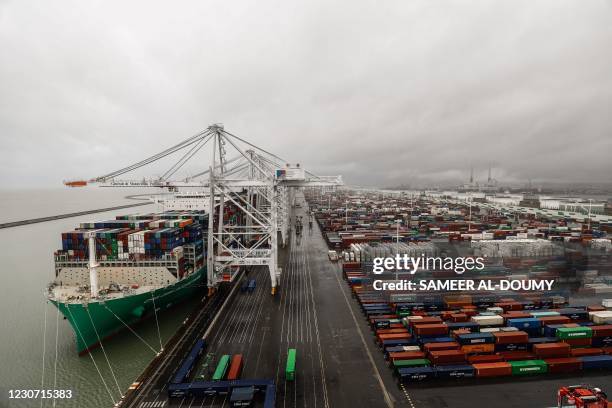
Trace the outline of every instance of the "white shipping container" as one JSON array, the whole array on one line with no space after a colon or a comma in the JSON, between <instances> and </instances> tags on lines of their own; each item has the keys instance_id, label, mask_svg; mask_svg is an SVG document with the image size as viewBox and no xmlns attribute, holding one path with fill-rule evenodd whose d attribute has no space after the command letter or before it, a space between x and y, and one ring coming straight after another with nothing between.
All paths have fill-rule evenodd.
<instances>
[{"instance_id":1,"label":"white shipping container","mask_svg":"<svg viewBox=\"0 0 612 408\"><path fill-rule=\"evenodd\" d=\"M608 308L612 308L612 299L603 299L602 302L602 306Z\"/></svg>"},{"instance_id":2,"label":"white shipping container","mask_svg":"<svg viewBox=\"0 0 612 408\"><path fill-rule=\"evenodd\" d=\"M488 333L497 332L501 331L501 328L497 327L493 328L481 328L479 331L483 333Z\"/></svg>"},{"instance_id":3,"label":"white shipping container","mask_svg":"<svg viewBox=\"0 0 612 408\"><path fill-rule=\"evenodd\" d=\"M612 311L602 311L598 312L593 312L591 316L593 323L600 324L608 324L612 323Z\"/></svg>"},{"instance_id":4,"label":"white shipping container","mask_svg":"<svg viewBox=\"0 0 612 408\"><path fill-rule=\"evenodd\" d=\"M489 307L485 310L488 312L491 312L497 314L502 314L503 312L503 308L499 307Z\"/></svg>"},{"instance_id":5,"label":"white shipping container","mask_svg":"<svg viewBox=\"0 0 612 408\"><path fill-rule=\"evenodd\" d=\"M503 325L504 321L502 317L497 315L493 316L485 316L479 315L475 316L472 316L470 320L480 325Z\"/></svg>"}]
</instances>

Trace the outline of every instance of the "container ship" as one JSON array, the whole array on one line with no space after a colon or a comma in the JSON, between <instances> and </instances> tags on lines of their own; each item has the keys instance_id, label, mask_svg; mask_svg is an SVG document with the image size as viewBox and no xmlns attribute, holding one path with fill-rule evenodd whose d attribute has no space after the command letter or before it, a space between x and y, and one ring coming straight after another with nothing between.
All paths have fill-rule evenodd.
<instances>
[{"instance_id":1,"label":"container ship","mask_svg":"<svg viewBox=\"0 0 612 408\"><path fill-rule=\"evenodd\" d=\"M80 223L76 230L62 233L62 249L55 252L55 278L47 288L47 297L54 304L70 323L74 331L79 354L83 354L96 347L105 339L149 315L164 310L196 293L206 286L206 232L208 225L208 215L203 211L168 211L170 212L118 216L113 220Z\"/></svg>"}]
</instances>

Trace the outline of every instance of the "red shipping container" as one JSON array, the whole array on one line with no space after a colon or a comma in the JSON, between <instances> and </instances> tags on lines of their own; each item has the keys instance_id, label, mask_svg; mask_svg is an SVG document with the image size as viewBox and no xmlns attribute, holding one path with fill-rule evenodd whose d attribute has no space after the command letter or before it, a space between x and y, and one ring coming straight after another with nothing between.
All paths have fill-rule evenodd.
<instances>
[{"instance_id":1,"label":"red shipping container","mask_svg":"<svg viewBox=\"0 0 612 408\"><path fill-rule=\"evenodd\" d=\"M612 355L612 347L606 347L602 348L603 352L608 355Z\"/></svg>"},{"instance_id":2,"label":"red shipping container","mask_svg":"<svg viewBox=\"0 0 612 408\"><path fill-rule=\"evenodd\" d=\"M450 320L452 315L456 313L457 312L451 311L446 310L441 312L440 316L442 320Z\"/></svg>"},{"instance_id":3,"label":"red shipping container","mask_svg":"<svg viewBox=\"0 0 612 408\"><path fill-rule=\"evenodd\" d=\"M505 351L503 352L499 352L498 354L503 360L507 361L511 361L530 360L536 359L536 357L533 353L526 351Z\"/></svg>"},{"instance_id":4,"label":"red shipping container","mask_svg":"<svg viewBox=\"0 0 612 408\"><path fill-rule=\"evenodd\" d=\"M478 310L466 309L465 308L460 310L461 313L466 315L469 317L474 316L478 314Z\"/></svg>"},{"instance_id":5,"label":"red shipping container","mask_svg":"<svg viewBox=\"0 0 612 408\"><path fill-rule=\"evenodd\" d=\"M604 354L602 349L600 348L578 348L576 349L571 349L570 353L572 357L576 357L591 356Z\"/></svg>"},{"instance_id":6,"label":"red shipping container","mask_svg":"<svg viewBox=\"0 0 612 408\"><path fill-rule=\"evenodd\" d=\"M460 347L459 343L455 342L440 342L438 343L428 343L424 344L423 349L425 352L429 352L443 350L458 350Z\"/></svg>"},{"instance_id":7,"label":"red shipping container","mask_svg":"<svg viewBox=\"0 0 612 408\"><path fill-rule=\"evenodd\" d=\"M593 337L605 337L612 336L612 325L596 325L594 326L590 326L591 330L592 328L592 333Z\"/></svg>"},{"instance_id":8,"label":"red shipping container","mask_svg":"<svg viewBox=\"0 0 612 408\"><path fill-rule=\"evenodd\" d=\"M604 311L608 310L604 307L600 305L592 305L587 307L587 311L591 312L598 311Z\"/></svg>"},{"instance_id":9,"label":"red shipping container","mask_svg":"<svg viewBox=\"0 0 612 408\"><path fill-rule=\"evenodd\" d=\"M542 321L542 326L557 324L566 324L571 323L571 319L569 317L565 316L545 316L543 317L539 317L538 320Z\"/></svg>"},{"instance_id":10,"label":"red shipping container","mask_svg":"<svg viewBox=\"0 0 612 408\"><path fill-rule=\"evenodd\" d=\"M409 320L409 323L410 327L413 327L421 325L440 324L442 323L442 320L438 317L431 317L427 316L429 317L424 317L420 319Z\"/></svg>"},{"instance_id":11,"label":"red shipping container","mask_svg":"<svg viewBox=\"0 0 612 408\"><path fill-rule=\"evenodd\" d=\"M377 329L376 331L376 335L381 334L403 333L408 333L408 330L404 328L387 328L385 329Z\"/></svg>"},{"instance_id":12,"label":"red shipping container","mask_svg":"<svg viewBox=\"0 0 612 408\"><path fill-rule=\"evenodd\" d=\"M465 355L462 351L458 350L440 350L436 351L431 351L429 354L433 364L435 365L454 364L458 364L465 363L466 359Z\"/></svg>"},{"instance_id":13,"label":"red shipping container","mask_svg":"<svg viewBox=\"0 0 612 408\"><path fill-rule=\"evenodd\" d=\"M473 364L477 377L491 377L508 376L512 374L512 369L510 364L506 362L500 362L496 363L479 363Z\"/></svg>"},{"instance_id":14,"label":"red shipping container","mask_svg":"<svg viewBox=\"0 0 612 408\"><path fill-rule=\"evenodd\" d=\"M405 352L393 352L389 353L389 360L393 361L398 360L422 359L424 359L426 354L420 351L407 351Z\"/></svg>"},{"instance_id":15,"label":"red shipping container","mask_svg":"<svg viewBox=\"0 0 612 408\"><path fill-rule=\"evenodd\" d=\"M533 347L533 352L540 358L549 358L564 357L568 357L570 352L570 347L568 344L560 342L555 343L549 343L535 344Z\"/></svg>"},{"instance_id":16,"label":"red shipping container","mask_svg":"<svg viewBox=\"0 0 612 408\"><path fill-rule=\"evenodd\" d=\"M511 313L507 313L501 314L501 317L503 317L505 322L509 319L524 318L530 318L532 317L530 314L522 312L515 312Z\"/></svg>"},{"instance_id":17,"label":"red shipping container","mask_svg":"<svg viewBox=\"0 0 612 408\"><path fill-rule=\"evenodd\" d=\"M237 380L240 376L242 370L243 364L243 356L240 354L238 354L233 356L231 362L228 373L227 378L227 380Z\"/></svg>"},{"instance_id":18,"label":"red shipping container","mask_svg":"<svg viewBox=\"0 0 612 408\"><path fill-rule=\"evenodd\" d=\"M381 342L384 340L399 340L410 339L412 336L408 333L393 333L389 334L381 334L376 336L378 341Z\"/></svg>"},{"instance_id":19,"label":"red shipping container","mask_svg":"<svg viewBox=\"0 0 612 408\"><path fill-rule=\"evenodd\" d=\"M580 359L572 357L562 358L549 359L543 360L548 364L548 373L567 373L580 370L582 369L582 363Z\"/></svg>"},{"instance_id":20,"label":"red shipping container","mask_svg":"<svg viewBox=\"0 0 612 408\"><path fill-rule=\"evenodd\" d=\"M422 336L445 335L448 333L448 329L447 325L442 323L443 324L433 324L419 325L415 326L415 330L417 335Z\"/></svg>"},{"instance_id":21,"label":"red shipping container","mask_svg":"<svg viewBox=\"0 0 612 408\"><path fill-rule=\"evenodd\" d=\"M497 344L513 344L526 343L530 340L527 332L521 331L514 331L512 332L493 332L494 337Z\"/></svg>"},{"instance_id":22,"label":"red shipping container","mask_svg":"<svg viewBox=\"0 0 612 408\"><path fill-rule=\"evenodd\" d=\"M520 310L522 311L516 311L510 310L505 313L506 314L518 317L516 318L519 318L519 316L524 316L531 317L531 315L527 312Z\"/></svg>"},{"instance_id":23,"label":"red shipping container","mask_svg":"<svg viewBox=\"0 0 612 408\"><path fill-rule=\"evenodd\" d=\"M563 342L568 344L572 347L587 347L591 345L591 338L581 338L577 339L564 339Z\"/></svg>"},{"instance_id":24,"label":"red shipping container","mask_svg":"<svg viewBox=\"0 0 612 408\"><path fill-rule=\"evenodd\" d=\"M497 307L501 307L504 311L505 312L509 310L515 311L522 310L523 310L523 306L521 303L517 302L501 302L493 304Z\"/></svg>"},{"instance_id":25,"label":"red shipping container","mask_svg":"<svg viewBox=\"0 0 612 408\"><path fill-rule=\"evenodd\" d=\"M469 320L469 318L467 314L463 313L455 313L457 314L452 314L450 317L453 322L465 322Z\"/></svg>"},{"instance_id":26,"label":"red shipping container","mask_svg":"<svg viewBox=\"0 0 612 408\"><path fill-rule=\"evenodd\" d=\"M458 335L462 334L466 334L471 333L471 330L469 329L459 329L451 331L451 335L452 337L456 337Z\"/></svg>"},{"instance_id":27,"label":"red shipping container","mask_svg":"<svg viewBox=\"0 0 612 408\"><path fill-rule=\"evenodd\" d=\"M503 362L503 358L500 356L496 354L486 354L482 355L472 355L467 357L468 362L471 364L484 363Z\"/></svg>"}]
</instances>

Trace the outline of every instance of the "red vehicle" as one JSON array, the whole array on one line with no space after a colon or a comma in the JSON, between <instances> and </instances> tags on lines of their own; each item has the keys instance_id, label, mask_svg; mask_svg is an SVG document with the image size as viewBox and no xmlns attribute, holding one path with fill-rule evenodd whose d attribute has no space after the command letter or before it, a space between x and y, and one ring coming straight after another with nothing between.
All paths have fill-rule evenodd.
<instances>
[{"instance_id":1,"label":"red vehicle","mask_svg":"<svg viewBox=\"0 0 612 408\"><path fill-rule=\"evenodd\" d=\"M606 394L598 388L592 387L585 385L574 385L572 386L561 387L558 391L558 408L568 408L572 407L583 408L607 408L612 407L612 402L609 402Z\"/></svg>"}]
</instances>

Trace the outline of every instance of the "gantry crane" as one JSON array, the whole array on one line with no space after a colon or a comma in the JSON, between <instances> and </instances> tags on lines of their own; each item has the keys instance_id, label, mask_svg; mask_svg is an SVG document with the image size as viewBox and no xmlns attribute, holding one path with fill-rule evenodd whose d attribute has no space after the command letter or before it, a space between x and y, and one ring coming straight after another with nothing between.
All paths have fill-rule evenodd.
<instances>
[{"instance_id":1,"label":"gantry crane","mask_svg":"<svg viewBox=\"0 0 612 408\"><path fill-rule=\"evenodd\" d=\"M202 200L208 200L207 284L211 292L221 281L234 280L236 269L242 266L260 265L269 267L272 295L276 292L281 271L278 265L278 247L286 245L290 229L291 204L294 200L296 189L307 187L333 188L343 185L341 176L317 176L307 171L298 164L290 165L283 159L225 130L222 124L213 124L203 131L159 153L133 164L87 181L69 181L67 185L78 186L94 183L112 187L156 187L176 191L181 188L198 188L204 191ZM135 180L117 178L180 151L185 153L160 177ZM211 146L211 160L206 168L194 175L178 180L171 178L206 145ZM235 218L225 214L226 204L240 210L244 221L238 224ZM233 157L227 154L233 152Z\"/></svg>"}]
</instances>

